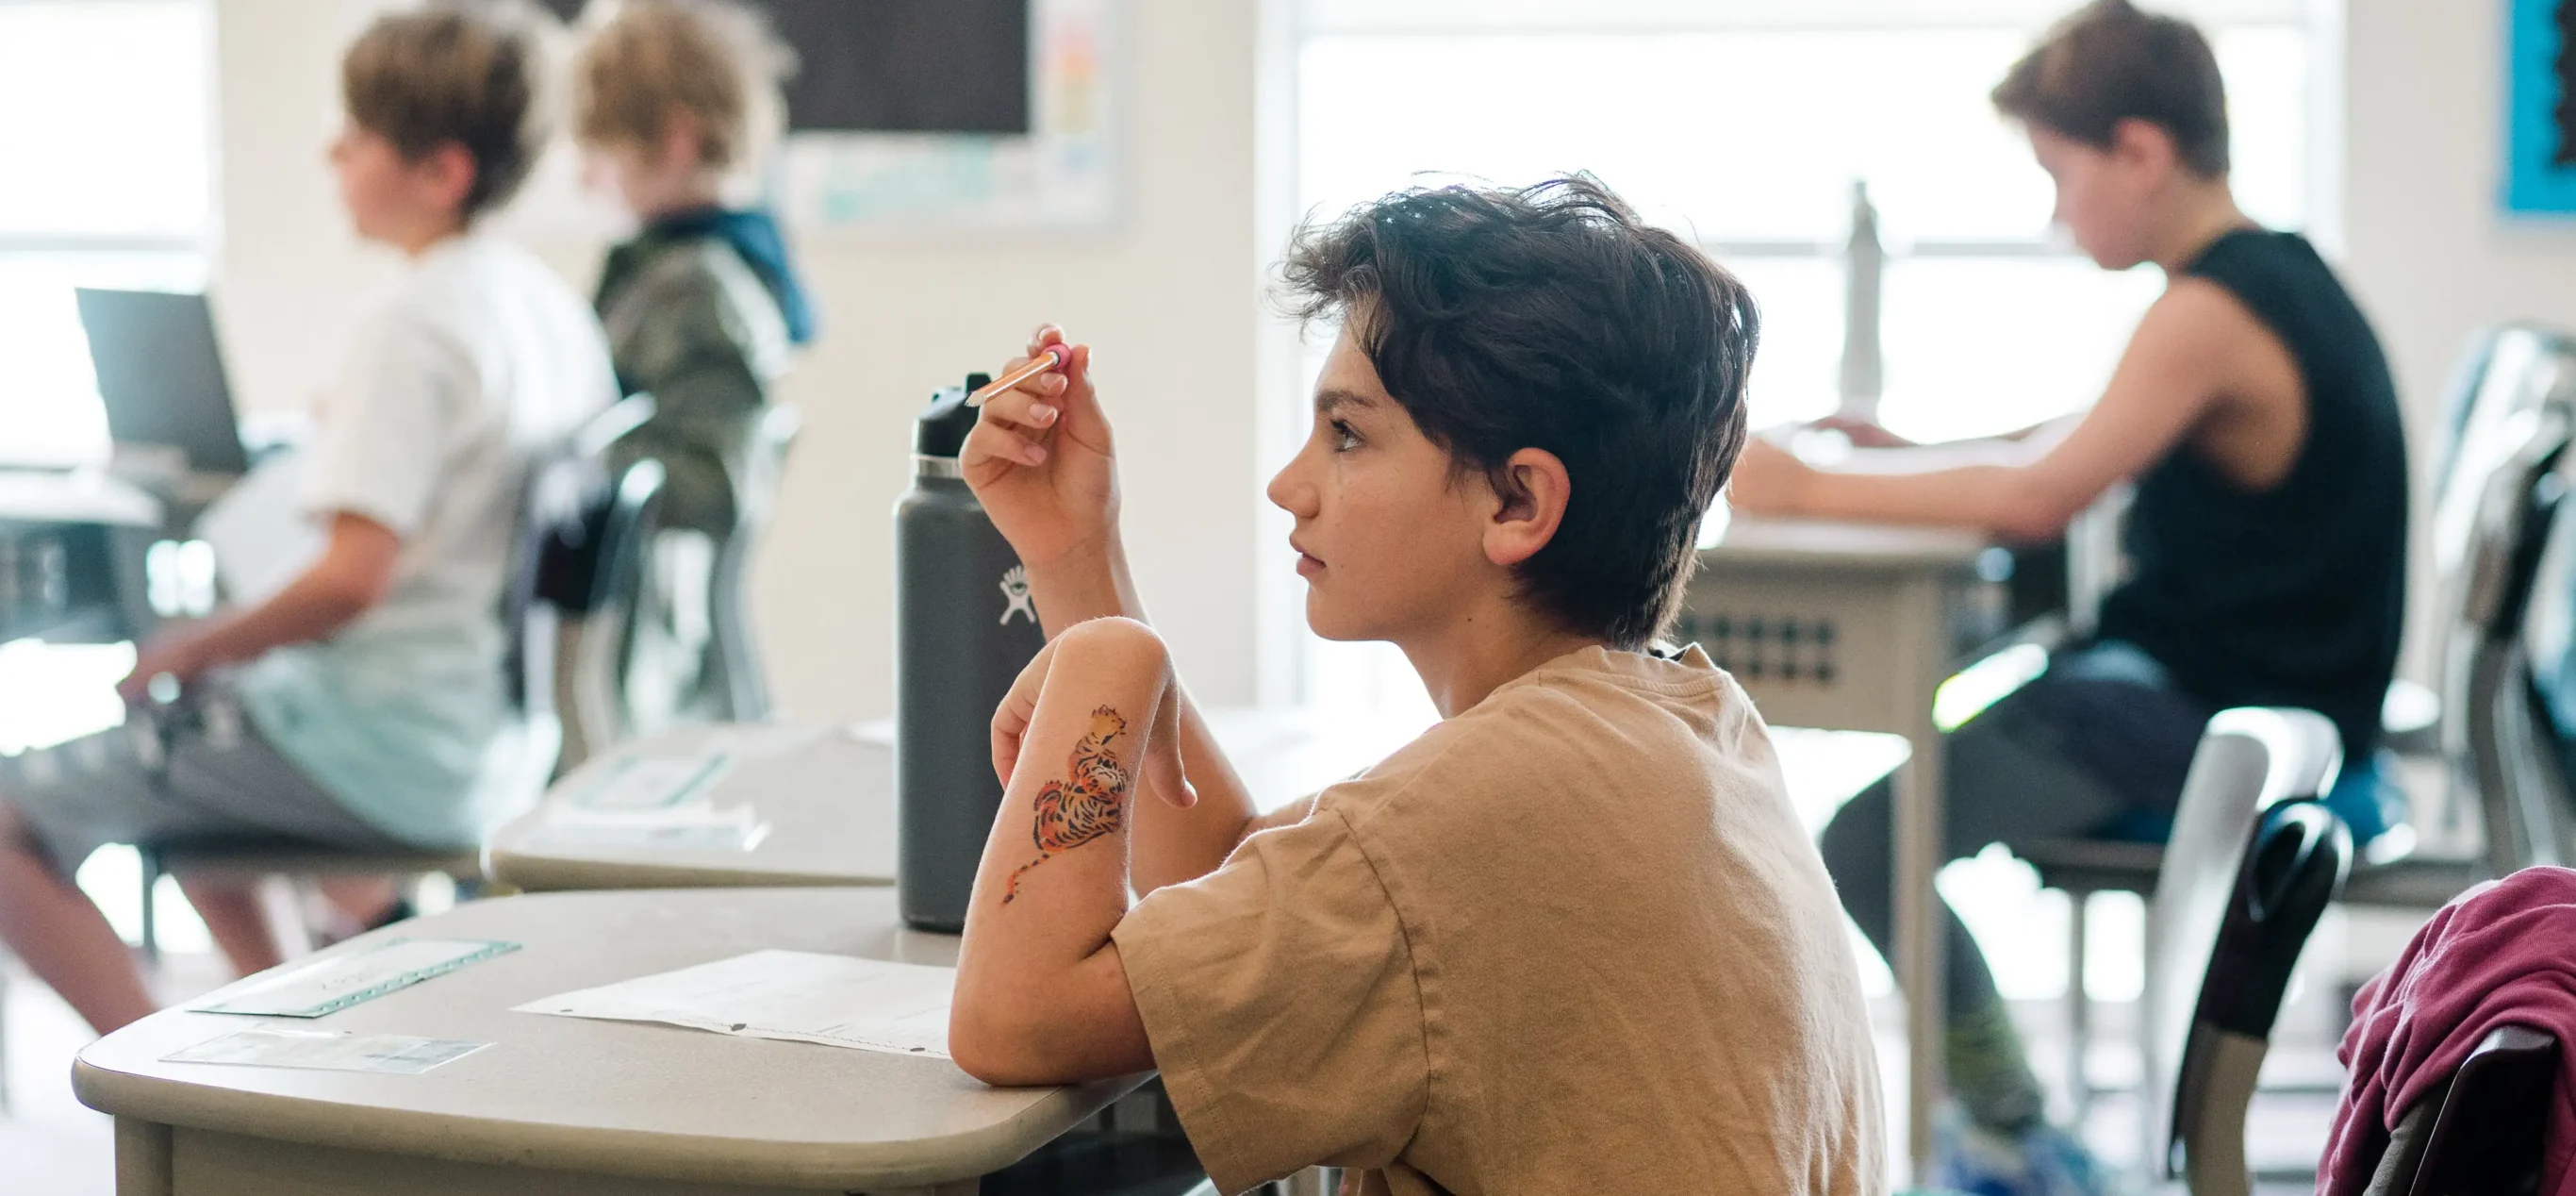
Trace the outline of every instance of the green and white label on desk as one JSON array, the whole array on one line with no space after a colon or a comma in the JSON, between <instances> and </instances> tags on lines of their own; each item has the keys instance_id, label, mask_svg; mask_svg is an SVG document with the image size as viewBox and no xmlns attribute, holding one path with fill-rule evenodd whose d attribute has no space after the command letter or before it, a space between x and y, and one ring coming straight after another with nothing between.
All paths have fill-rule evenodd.
<instances>
[{"instance_id":1,"label":"green and white label on desk","mask_svg":"<svg viewBox=\"0 0 2576 1196\"><path fill-rule=\"evenodd\" d=\"M396 938L367 949L340 954L284 972L257 986L210 1003L190 1006L195 1012L316 1019L483 960L520 949L518 944L500 941Z\"/></svg>"},{"instance_id":2,"label":"green and white label on desk","mask_svg":"<svg viewBox=\"0 0 2576 1196\"><path fill-rule=\"evenodd\" d=\"M487 1043L384 1034L357 1036L341 1033L265 1026L223 1035L167 1055L164 1061L177 1062L342 1071L379 1074L416 1075L486 1047Z\"/></svg>"},{"instance_id":3,"label":"green and white label on desk","mask_svg":"<svg viewBox=\"0 0 2576 1196\"><path fill-rule=\"evenodd\" d=\"M702 795L732 767L732 754L725 750L675 756L632 756L613 761L605 775L586 787L570 803L579 809L602 812L637 812L677 808Z\"/></svg>"}]
</instances>

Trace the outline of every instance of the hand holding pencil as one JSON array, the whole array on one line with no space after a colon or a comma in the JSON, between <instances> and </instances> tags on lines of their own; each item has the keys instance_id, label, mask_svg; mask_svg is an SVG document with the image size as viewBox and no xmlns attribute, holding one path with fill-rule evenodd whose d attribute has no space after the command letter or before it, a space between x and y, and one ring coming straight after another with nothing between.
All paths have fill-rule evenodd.
<instances>
[{"instance_id":1,"label":"hand holding pencil","mask_svg":"<svg viewBox=\"0 0 2576 1196\"><path fill-rule=\"evenodd\" d=\"M1111 432L1092 385L1090 347L1069 342L1060 328L1047 324L1036 331L1024 356L1009 363L995 381L968 398L982 413L961 454L961 472L993 520L1033 574L1081 551L1115 556L1118 497Z\"/></svg>"}]
</instances>

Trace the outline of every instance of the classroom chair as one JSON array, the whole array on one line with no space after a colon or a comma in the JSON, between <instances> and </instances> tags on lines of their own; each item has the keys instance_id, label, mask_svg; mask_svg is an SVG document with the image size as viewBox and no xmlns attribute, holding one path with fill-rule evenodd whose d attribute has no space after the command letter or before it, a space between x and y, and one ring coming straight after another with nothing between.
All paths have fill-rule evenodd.
<instances>
[{"instance_id":1,"label":"classroom chair","mask_svg":"<svg viewBox=\"0 0 2576 1196\"><path fill-rule=\"evenodd\" d=\"M2489 1034L2446 1082L2406 1111L2390 1136L2365 1191L2366 1196L2449 1196L2456 1193L2532 1196L2540 1190L2547 1111L2555 1095L2560 1044L2547 1033L2524 1026L2504 1026Z\"/></svg>"},{"instance_id":2,"label":"classroom chair","mask_svg":"<svg viewBox=\"0 0 2576 1196\"><path fill-rule=\"evenodd\" d=\"M718 548L710 598L711 623L716 647L714 658L726 703L722 721L751 722L766 720L772 711L766 671L753 628L748 591L749 563L775 509L787 459L802 431L801 412L790 404L773 404L756 426L743 474L735 480L736 528Z\"/></svg>"},{"instance_id":3,"label":"classroom chair","mask_svg":"<svg viewBox=\"0 0 2576 1196\"><path fill-rule=\"evenodd\" d=\"M2337 776L2341 742L2332 724L2312 711L2242 708L2215 716L2197 751L2149 909L2147 985L2141 1000L2147 1094L2147 1158L2152 1179L2181 1179L2192 1196L2246 1196L2253 1177L2246 1161L2246 1118L2270 1036L2301 949L2350 870L2354 847L2342 820L2321 799Z\"/></svg>"},{"instance_id":4,"label":"classroom chair","mask_svg":"<svg viewBox=\"0 0 2576 1196\"><path fill-rule=\"evenodd\" d=\"M640 461L606 487L602 447L651 412L623 402L587 425L565 453L536 470L530 482L517 565L503 599L503 618L510 637L504 656L506 692L521 715L492 755L483 781L532 802L555 772L565 732L556 704L554 645L558 619L569 604L631 608L640 568L637 564L664 478L660 464ZM480 849L377 853L353 852L281 838L158 841L136 844L141 863L140 939L147 960L159 961L156 888L163 875L204 874L315 876L445 874L469 885L481 879Z\"/></svg>"},{"instance_id":5,"label":"classroom chair","mask_svg":"<svg viewBox=\"0 0 2576 1196\"><path fill-rule=\"evenodd\" d=\"M2435 454L2435 493L2438 505L2452 499L2454 477L2469 454L2471 421L2489 425L2528 403L2528 397L2517 393L2534 358L2551 350L2562 334L2532 322L2510 322L2478 330L2456 362L2445 390L2445 413ZM2442 752L2439 694L2432 689L2401 678L2392 685L2384 726L2385 744L2400 755L2432 758Z\"/></svg>"},{"instance_id":6,"label":"classroom chair","mask_svg":"<svg viewBox=\"0 0 2576 1196\"><path fill-rule=\"evenodd\" d=\"M2089 840L2042 841L2015 850L2040 873L2041 884L2070 893L2069 1058L2067 1083L2080 1120L2094 1093L2084 1063L2091 1042L2090 1003L2083 984L2086 900L2096 892L2120 890L2150 895L2149 978L2178 976L2196 983L2204 969L2172 959L2161 943L2201 944L2219 931L2210 920L2229 892L2224 878L2234 875L2245 836L2262 812L2295 801L2321 801L2341 773L2340 738L2332 723L2311 710L2242 708L2219 712L2209 723L2194 754L2167 843L2157 845ZM2153 1050L2156 1024L2152 986L2141 1007L2141 1045L2149 1049L2150 1089L2158 1070ZM2307 931L2302 927L2290 948L2292 960ZM2268 1033L2270 1012L2260 1022Z\"/></svg>"},{"instance_id":7,"label":"classroom chair","mask_svg":"<svg viewBox=\"0 0 2576 1196\"><path fill-rule=\"evenodd\" d=\"M2549 724L2534 707L2524 645L2534 592L2576 598L2576 520L2560 528L2554 508L2566 488L2571 428L2576 428L2576 339L2526 324L2481 334L2460 370L2458 431L2445 453L2434 521L2440 619L2438 649L2445 680L2438 704L2440 738L2453 771L2449 818L2472 803L2485 829L2483 848L2473 857L2447 857L2397 848L2412 835L2374 843L2345 886L2343 901L2356 905L2433 909L2476 882L2536 863L2564 860L2576 826ZM2165 850L2160 843L2090 839L2041 842L2016 851L2038 871L2041 886L2067 892L2070 900L2068 1020L2071 1033L2069 1088L2080 1111L2093 1095L2082 1064L2091 1033L2090 1002L2080 983L2087 957L2085 907L2102 892L2148 893L2156 883ZM2552 566L2551 579L2534 583L2544 565Z\"/></svg>"},{"instance_id":8,"label":"classroom chair","mask_svg":"<svg viewBox=\"0 0 2576 1196\"><path fill-rule=\"evenodd\" d=\"M785 462L801 432L801 414L792 406L780 404L763 411L740 458L728 463L727 481L734 499L735 527L711 544L703 592L667 592L668 579L653 578L653 554L665 547L648 540L636 604L624 610L587 613L565 637L568 724L562 772L610 745L689 721L760 722L771 714L766 672L752 624L748 586L749 564L775 507ZM639 661L650 653L673 651L674 643L657 641L649 624L678 617L704 619L707 638L697 660L698 676L680 692L638 680Z\"/></svg>"},{"instance_id":9,"label":"classroom chair","mask_svg":"<svg viewBox=\"0 0 2576 1196\"><path fill-rule=\"evenodd\" d=\"M2576 522L2557 517L2576 462L2566 451L2576 432L2576 338L2527 326L2501 328L2479 346L2486 360L2470 390L2433 513L2433 550L2437 568L2436 657L2444 668L2440 731L2448 767L2441 818L2453 825L2474 811L2481 843L2473 856L2442 857L2419 853L2358 869L2344 899L2352 904L2434 909L2472 884L2537 864L2563 864L2576 857L2576 823L2554 727L2535 676L2535 663L2563 667L2568 659L2566 626L2576 594Z\"/></svg>"}]
</instances>

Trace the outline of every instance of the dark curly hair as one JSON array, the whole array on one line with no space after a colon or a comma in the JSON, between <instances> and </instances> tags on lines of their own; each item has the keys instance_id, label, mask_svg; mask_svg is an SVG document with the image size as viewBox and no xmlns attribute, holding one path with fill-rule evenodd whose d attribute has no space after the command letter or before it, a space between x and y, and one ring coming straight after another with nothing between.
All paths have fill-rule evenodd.
<instances>
[{"instance_id":1,"label":"dark curly hair","mask_svg":"<svg viewBox=\"0 0 2576 1196\"><path fill-rule=\"evenodd\" d=\"M1567 510L1551 542L1517 568L1524 598L1566 627L1632 650L1653 639L1677 607L1692 564L1698 529L1732 469L1746 436L1745 383L1759 341L1754 298L1736 278L1681 237L1650 226L1599 181L1580 174L1516 188L1452 186L1406 190L1361 206L1332 223L1301 228L1283 268L1282 301L1301 320L1343 316L1390 394L1460 470L1475 469L1501 484L1501 467L1513 452L1535 446L1559 457L1572 480Z\"/></svg>"}]
</instances>

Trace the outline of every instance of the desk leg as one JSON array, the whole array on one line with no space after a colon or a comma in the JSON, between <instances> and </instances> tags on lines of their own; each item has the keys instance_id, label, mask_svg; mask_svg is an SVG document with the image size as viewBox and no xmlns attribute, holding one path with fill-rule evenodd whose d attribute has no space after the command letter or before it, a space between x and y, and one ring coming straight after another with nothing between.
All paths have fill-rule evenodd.
<instances>
[{"instance_id":1,"label":"desk leg","mask_svg":"<svg viewBox=\"0 0 2576 1196\"><path fill-rule=\"evenodd\" d=\"M172 1126L119 1117L114 1120L114 1165L117 1196L171 1196L174 1191Z\"/></svg>"},{"instance_id":2,"label":"desk leg","mask_svg":"<svg viewBox=\"0 0 2576 1196\"><path fill-rule=\"evenodd\" d=\"M1932 576L1905 580L1900 587L1901 633L1896 639L1900 658L1893 662L1894 693L1911 704L1900 717L1914 752L1900 779L1894 823L1896 974L1905 999L1908 1072L1906 1135L1909 1183L1922 1184L1931 1158L1933 1114L1943 1092L1942 1053L1945 1032L1944 965L1935 877L1940 864L1944 821L1943 743L1933 719L1933 697L1941 681L1948 639L1942 582Z\"/></svg>"}]
</instances>

